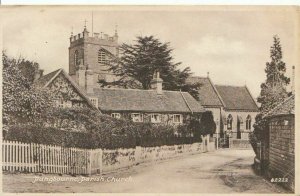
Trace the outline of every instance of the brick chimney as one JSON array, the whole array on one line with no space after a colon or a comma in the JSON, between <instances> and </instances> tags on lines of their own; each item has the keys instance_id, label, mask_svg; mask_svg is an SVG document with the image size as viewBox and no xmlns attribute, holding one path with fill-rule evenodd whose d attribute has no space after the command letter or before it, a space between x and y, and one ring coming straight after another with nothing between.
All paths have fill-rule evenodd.
<instances>
[{"instance_id":1,"label":"brick chimney","mask_svg":"<svg viewBox=\"0 0 300 196\"><path fill-rule=\"evenodd\" d=\"M157 94L161 95L163 93L162 90L162 85L163 81L160 77L160 73L158 71L153 75L153 79L151 81L151 87L152 89L156 89L157 93Z\"/></svg>"}]
</instances>

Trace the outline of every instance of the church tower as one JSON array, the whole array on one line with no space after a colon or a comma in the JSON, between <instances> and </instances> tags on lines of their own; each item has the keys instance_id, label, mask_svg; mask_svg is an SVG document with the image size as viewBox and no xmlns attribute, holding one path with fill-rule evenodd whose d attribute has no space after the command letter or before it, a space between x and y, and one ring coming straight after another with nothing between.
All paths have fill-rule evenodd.
<instances>
[{"instance_id":1,"label":"church tower","mask_svg":"<svg viewBox=\"0 0 300 196\"><path fill-rule=\"evenodd\" d=\"M92 88L99 88L99 84L97 82L102 79L108 82L112 82L115 78L113 74L107 71L108 66L107 65L108 61L113 58L118 56L119 51L118 44L118 34L116 29L115 33L112 37L107 34L94 33L91 36L85 25L83 32L76 35L71 34L70 40L69 55L69 74L76 83L83 89L88 93L92 93Z\"/></svg>"}]
</instances>

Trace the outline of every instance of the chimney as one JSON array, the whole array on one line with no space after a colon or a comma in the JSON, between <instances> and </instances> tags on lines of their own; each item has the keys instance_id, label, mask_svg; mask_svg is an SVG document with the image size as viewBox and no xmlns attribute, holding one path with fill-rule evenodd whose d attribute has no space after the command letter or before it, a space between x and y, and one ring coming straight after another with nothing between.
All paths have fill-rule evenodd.
<instances>
[{"instance_id":1,"label":"chimney","mask_svg":"<svg viewBox=\"0 0 300 196\"><path fill-rule=\"evenodd\" d=\"M35 71L34 81L35 81L42 77L43 76L43 72L44 70L39 69Z\"/></svg>"},{"instance_id":2,"label":"chimney","mask_svg":"<svg viewBox=\"0 0 300 196\"><path fill-rule=\"evenodd\" d=\"M153 75L153 79L151 81L151 87L152 89L156 89L157 93L157 94L161 95L162 93L162 85L163 81L160 77L160 73L158 71Z\"/></svg>"},{"instance_id":3,"label":"chimney","mask_svg":"<svg viewBox=\"0 0 300 196\"><path fill-rule=\"evenodd\" d=\"M292 73L291 84L291 88L292 94L295 94L295 66L292 66Z\"/></svg>"}]
</instances>

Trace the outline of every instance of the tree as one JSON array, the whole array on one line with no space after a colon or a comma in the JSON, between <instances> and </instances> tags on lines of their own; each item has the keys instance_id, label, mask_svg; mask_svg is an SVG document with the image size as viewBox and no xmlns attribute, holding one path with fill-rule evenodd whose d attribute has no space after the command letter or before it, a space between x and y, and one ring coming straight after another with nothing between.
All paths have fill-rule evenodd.
<instances>
[{"instance_id":1,"label":"tree","mask_svg":"<svg viewBox=\"0 0 300 196\"><path fill-rule=\"evenodd\" d=\"M211 111L207 111L205 112L204 112L201 118L200 127L200 129L201 135L205 135L209 134L211 135L215 133L216 131L216 123L214 122L213 115Z\"/></svg>"},{"instance_id":2,"label":"tree","mask_svg":"<svg viewBox=\"0 0 300 196\"><path fill-rule=\"evenodd\" d=\"M255 117L254 131L254 135L250 135L250 140L254 143L263 139L264 135L263 134L267 128L267 124L266 119L263 118L266 114L284 100L288 95L286 88L290 81L290 79L284 75L286 71L286 66L282 59L282 50L279 37L276 34L273 38L273 44L270 50L270 55L271 61L266 63L265 74L266 72L266 78L265 82L261 84L261 91L257 101L261 104L259 110L259 114Z\"/></svg>"},{"instance_id":3,"label":"tree","mask_svg":"<svg viewBox=\"0 0 300 196\"><path fill-rule=\"evenodd\" d=\"M39 64L36 62L31 61L27 60L24 58L20 57L18 61L19 61L18 66L18 68L23 76L27 79L30 84L34 84L33 83L36 78L36 73L40 71L39 68Z\"/></svg>"},{"instance_id":4,"label":"tree","mask_svg":"<svg viewBox=\"0 0 300 196\"><path fill-rule=\"evenodd\" d=\"M187 78L191 75L191 69L188 67L181 71L177 67L182 63L173 63L173 58L171 54L173 50L170 48L169 43L163 43L152 36L146 36L144 37L139 36L133 45L123 43L120 47L120 57L110 60L108 71L113 72L118 78L118 80L113 82L107 82L103 80L99 80L100 86L121 86L125 88L151 89L151 82L154 72L159 71L160 75L164 82L163 85L165 90L180 90L188 92L197 99L199 99L198 95L198 91L200 87L200 83L190 84L186 83Z\"/></svg>"},{"instance_id":5,"label":"tree","mask_svg":"<svg viewBox=\"0 0 300 196\"><path fill-rule=\"evenodd\" d=\"M22 61L20 58L18 59L9 58L3 50L2 58L3 68L3 123L5 126L14 124L31 123L37 123L42 117L45 113L45 110L49 110L52 106L51 101L51 96L46 90L38 89L33 86L31 81L26 77L24 75L20 69L20 65Z\"/></svg>"}]
</instances>

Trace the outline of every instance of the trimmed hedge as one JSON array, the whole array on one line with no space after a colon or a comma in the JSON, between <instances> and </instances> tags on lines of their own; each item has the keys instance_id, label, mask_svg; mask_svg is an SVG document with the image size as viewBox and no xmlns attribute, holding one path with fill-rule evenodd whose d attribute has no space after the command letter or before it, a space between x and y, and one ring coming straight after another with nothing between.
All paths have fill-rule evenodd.
<instances>
[{"instance_id":1,"label":"trimmed hedge","mask_svg":"<svg viewBox=\"0 0 300 196\"><path fill-rule=\"evenodd\" d=\"M160 134L161 136L152 135L147 133L152 132L151 126L142 124L144 125L138 125L141 127L148 127L148 129L143 129L146 133L147 134L128 135L125 134L121 135L110 134L110 133L104 135L100 132L88 131L90 132L75 132L62 130L57 128L49 127L40 127L28 125L24 126L11 126L8 131L3 133L3 139L7 140L18 141L26 143L36 143L50 145L55 145L67 147L74 147L91 149L100 148L106 149L127 148L134 148L137 146L149 147L167 145L192 144L190 143L200 142L201 138L191 137L179 137L174 135ZM152 127L156 131L160 131L161 125L156 127Z\"/></svg>"},{"instance_id":2,"label":"trimmed hedge","mask_svg":"<svg viewBox=\"0 0 300 196\"><path fill-rule=\"evenodd\" d=\"M59 109L52 111L47 114L48 118L43 121L45 123L37 125L36 124L18 125L9 126L3 135L3 139L8 140L20 141L26 143L37 143L49 145L55 145L67 147L73 147L93 149L98 148L112 149L121 148L133 148L137 146L151 147L156 146L182 144L188 144L201 141L201 136L191 137L190 133L194 131L193 126L183 125L176 127L168 125L147 123L133 123L133 122L120 119L116 119L109 116L101 114L97 111L86 109L72 108L70 109ZM178 137L173 133L178 132L183 137Z\"/></svg>"}]
</instances>

